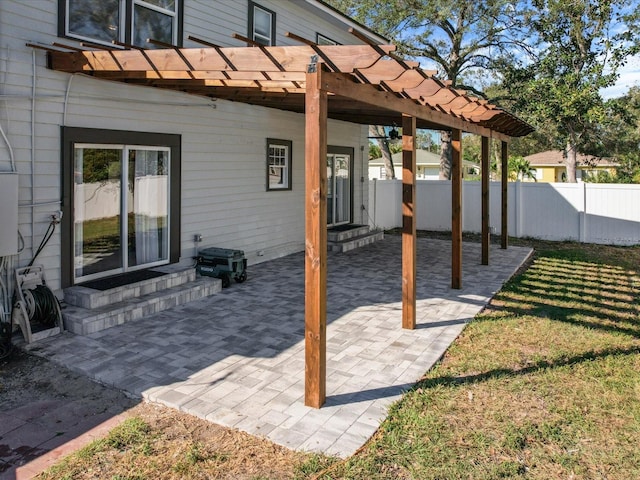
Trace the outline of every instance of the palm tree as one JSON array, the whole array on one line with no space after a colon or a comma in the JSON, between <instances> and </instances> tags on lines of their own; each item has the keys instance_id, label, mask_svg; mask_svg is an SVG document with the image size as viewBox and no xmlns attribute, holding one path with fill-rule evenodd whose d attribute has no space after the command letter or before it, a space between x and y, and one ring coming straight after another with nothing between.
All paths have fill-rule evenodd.
<instances>
[{"instance_id":1,"label":"palm tree","mask_svg":"<svg viewBox=\"0 0 640 480\"><path fill-rule=\"evenodd\" d=\"M530 162L521 156L510 156L508 160L509 179L513 181L522 181L527 177L532 179L536 182L536 169L531 167Z\"/></svg>"}]
</instances>

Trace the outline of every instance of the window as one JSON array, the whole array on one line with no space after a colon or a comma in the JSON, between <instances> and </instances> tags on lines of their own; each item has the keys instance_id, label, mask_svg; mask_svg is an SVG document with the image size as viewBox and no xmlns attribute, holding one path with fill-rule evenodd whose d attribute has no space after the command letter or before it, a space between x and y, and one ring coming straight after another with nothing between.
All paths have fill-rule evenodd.
<instances>
[{"instance_id":1,"label":"window","mask_svg":"<svg viewBox=\"0 0 640 480\"><path fill-rule=\"evenodd\" d=\"M319 45L340 45L335 41L319 33L317 33L316 38L316 43Z\"/></svg>"},{"instance_id":2,"label":"window","mask_svg":"<svg viewBox=\"0 0 640 480\"><path fill-rule=\"evenodd\" d=\"M276 13L249 1L249 26L248 37L256 42L266 46L270 46L275 45L275 39Z\"/></svg>"},{"instance_id":3,"label":"window","mask_svg":"<svg viewBox=\"0 0 640 480\"><path fill-rule=\"evenodd\" d=\"M267 139L267 190L291 190L292 186L291 178L292 148L292 142L287 140Z\"/></svg>"},{"instance_id":4,"label":"window","mask_svg":"<svg viewBox=\"0 0 640 480\"><path fill-rule=\"evenodd\" d=\"M60 4L59 20L59 35L96 43L110 44L114 41L124 42L147 48L154 48L153 44L146 43L149 38L176 45L180 45L182 41L182 8L183 0L59 0Z\"/></svg>"}]
</instances>

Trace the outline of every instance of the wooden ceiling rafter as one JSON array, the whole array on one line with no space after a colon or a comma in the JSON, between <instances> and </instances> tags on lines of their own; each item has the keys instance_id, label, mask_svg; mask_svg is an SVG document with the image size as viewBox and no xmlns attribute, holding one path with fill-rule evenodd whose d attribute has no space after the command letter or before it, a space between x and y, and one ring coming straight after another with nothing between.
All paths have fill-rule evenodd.
<instances>
[{"instance_id":1,"label":"wooden ceiling rafter","mask_svg":"<svg viewBox=\"0 0 640 480\"><path fill-rule=\"evenodd\" d=\"M359 123L369 122L377 116L382 122L398 116L398 108L417 113L418 125L433 125L442 129L456 128L472 132L495 131L495 136L507 141L509 137L525 135L534 129L513 115L466 91L452 88L449 83L434 77L435 72L419 69L417 63L406 61L394 54L395 46L374 44L363 35L354 31L354 35L366 43L362 45L320 45L291 33L286 34L303 45L297 46L222 47L190 35L189 39L203 47L183 48L150 39L151 44L162 48L148 49L122 44L120 49L105 47L88 50L59 44L55 47L67 49L46 48L52 69L73 73L83 72L101 78L177 90L189 93L299 112L303 112L307 65L314 60L323 65L323 69L340 78L349 95L339 100L332 98L329 117ZM376 92L383 95L384 104L372 105L361 96L378 98ZM355 95L350 84L360 86ZM244 42L245 37L234 35Z\"/></svg>"}]
</instances>

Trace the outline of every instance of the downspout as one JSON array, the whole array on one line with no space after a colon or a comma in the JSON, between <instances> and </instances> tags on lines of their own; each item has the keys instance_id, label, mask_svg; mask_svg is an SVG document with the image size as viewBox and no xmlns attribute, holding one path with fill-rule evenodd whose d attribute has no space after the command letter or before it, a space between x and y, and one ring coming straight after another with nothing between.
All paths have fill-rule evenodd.
<instances>
[{"instance_id":1,"label":"downspout","mask_svg":"<svg viewBox=\"0 0 640 480\"><path fill-rule=\"evenodd\" d=\"M66 126L67 111L70 92L71 86L73 79L75 76L75 74L72 74L69 78L67 85L67 86L64 99L63 112L63 117L62 126Z\"/></svg>"}]
</instances>

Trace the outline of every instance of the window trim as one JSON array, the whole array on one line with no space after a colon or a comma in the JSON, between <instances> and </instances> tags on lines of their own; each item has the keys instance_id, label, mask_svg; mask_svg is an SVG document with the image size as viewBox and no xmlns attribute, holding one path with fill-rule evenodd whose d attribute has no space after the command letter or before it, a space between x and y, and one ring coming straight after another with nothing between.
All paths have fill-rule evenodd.
<instances>
[{"instance_id":1,"label":"window trim","mask_svg":"<svg viewBox=\"0 0 640 480\"><path fill-rule=\"evenodd\" d=\"M144 0L119 0L120 15L119 36L118 41L130 44L132 44L134 23L134 9L136 5L140 5L144 7L162 13L167 10L148 3ZM114 47L112 43L97 39L76 34L69 32L68 4L69 0L58 0L58 37L63 38L67 38L78 41L84 41L100 45L106 45ZM174 16L174 37L173 42L179 47L183 47L184 11L184 0L175 0L176 12L170 16Z\"/></svg>"},{"instance_id":2,"label":"window trim","mask_svg":"<svg viewBox=\"0 0 640 480\"><path fill-rule=\"evenodd\" d=\"M318 32L316 34L316 44L320 45L340 45L340 43L325 35ZM320 44L320 40L322 38L328 43Z\"/></svg>"},{"instance_id":3,"label":"window trim","mask_svg":"<svg viewBox=\"0 0 640 480\"><path fill-rule=\"evenodd\" d=\"M255 35L254 12L256 8L261 10L271 15L271 33L270 44L265 46L276 46L276 12L266 8L250 0L248 2L248 32L247 37L252 40L256 42Z\"/></svg>"},{"instance_id":4,"label":"window trim","mask_svg":"<svg viewBox=\"0 0 640 480\"><path fill-rule=\"evenodd\" d=\"M292 190L292 141L288 140L271 138L266 138L266 145L265 161L266 169L265 168L266 175L266 191L288 191ZM287 176L286 180L286 184L281 187L271 186L270 181L270 174L271 160L269 151L272 145L283 147L283 146L287 148L286 164L286 172Z\"/></svg>"},{"instance_id":5,"label":"window trim","mask_svg":"<svg viewBox=\"0 0 640 480\"><path fill-rule=\"evenodd\" d=\"M181 135L147 132L112 130L61 126L61 162L62 170L61 181L63 221L61 231L61 287L65 288L73 285L74 273L74 241L73 234L74 180L73 176L74 166L74 145L81 144L124 145L139 146L166 147L170 149L169 188L170 195L169 210L169 263L176 263L180 260L181 238L180 214L181 210Z\"/></svg>"}]
</instances>

